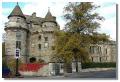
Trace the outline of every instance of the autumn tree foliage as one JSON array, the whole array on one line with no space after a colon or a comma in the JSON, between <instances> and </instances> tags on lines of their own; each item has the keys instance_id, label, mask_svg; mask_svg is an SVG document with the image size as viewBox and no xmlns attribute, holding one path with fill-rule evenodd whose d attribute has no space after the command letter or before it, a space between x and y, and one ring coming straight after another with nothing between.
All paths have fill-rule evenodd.
<instances>
[{"instance_id":1,"label":"autumn tree foliage","mask_svg":"<svg viewBox=\"0 0 120 82\"><path fill-rule=\"evenodd\" d=\"M97 29L100 28L100 24L99 21L103 21L105 19L101 16L99 16L99 14L94 12L92 12L100 6L95 6L93 3L89 2L84 2L78 3L79 2L72 3L74 2L67 4L64 9L64 19L66 20L66 24L64 30L55 32L56 39L55 44L55 48L56 54L55 56L62 61L64 61L66 63L71 63L72 61L89 62L89 48L90 44L96 44L96 43L109 41L109 36L108 36L105 34L101 34L97 32Z\"/></svg>"}]
</instances>

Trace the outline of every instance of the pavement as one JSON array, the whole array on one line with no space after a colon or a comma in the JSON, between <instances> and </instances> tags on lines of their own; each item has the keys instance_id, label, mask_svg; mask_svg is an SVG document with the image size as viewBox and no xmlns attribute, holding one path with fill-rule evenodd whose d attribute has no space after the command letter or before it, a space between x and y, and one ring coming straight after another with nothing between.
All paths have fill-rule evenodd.
<instances>
[{"instance_id":1,"label":"pavement","mask_svg":"<svg viewBox=\"0 0 120 82\"><path fill-rule=\"evenodd\" d=\"M97 71L85 72L75 73L69 74L65 77L74 78L85 78L88 79L86 78L90 79L94 79L101 78L106 79L104 78L109 79L116 79L116 70L106 70L102 71Z\"/></svg>"},{"instance_id":2,"label":"pavement","mask_svg":"<svg viewBox=\"0 0 120 82\"><path fill-rule=\"evenodd\" d=\"M21 79L25 80L23 79L28 80L47 80L51 79L55 80L59 80L62 79L60 80L64 79L68 80L67 79L75 80L76 79L82 80L80 79L115 79L113 80L117 79L117 74L116 69L109 69L109 70L95 71L84 72L74 73L68 73L64 75L59 76L55 76L43 77L38 77L40 76L34 77L28 77L14 78L8 78L11 79L19 79L23 80Z\"/></svg>"}]
</instances>

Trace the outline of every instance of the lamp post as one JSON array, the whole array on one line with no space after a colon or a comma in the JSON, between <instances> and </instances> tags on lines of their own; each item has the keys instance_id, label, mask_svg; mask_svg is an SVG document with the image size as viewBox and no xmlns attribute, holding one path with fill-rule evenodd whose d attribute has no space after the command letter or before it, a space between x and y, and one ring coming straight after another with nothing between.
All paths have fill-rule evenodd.
<instances>
[{"instance_id":1,"label":"lamp post","mask_svg":"<svg viewBox=\"0 0 120 82\"><path fill-rule=\"evenodd\" d=\"M19 73L18 71L18 68L19 64L18 66L20 54L20 49L18 48L17 47L15 56L16 60L16 73L15 75L16 77L21 75Z\"/></svg>"}]
</instances>

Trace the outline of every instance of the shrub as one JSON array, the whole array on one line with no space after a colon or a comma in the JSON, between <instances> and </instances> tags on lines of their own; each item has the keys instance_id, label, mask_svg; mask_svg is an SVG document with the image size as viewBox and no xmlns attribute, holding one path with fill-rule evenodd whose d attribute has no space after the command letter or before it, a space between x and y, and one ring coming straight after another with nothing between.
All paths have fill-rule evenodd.
<instances>
[{"instance_id":1,"label":"shrub","mask_svg":"<svg viewBox=\"0 0 120 82\"><path fill-rule=\"evenodd\" d=\"M91 68L103 68L116 67L116 63L110 62L106 62L108 63L82 63L82 69Z\"/></svg>"},{"instance_id":2,"label":"shrub","mask_svg":"<svg viewBox=\"0 0 120 82\"><path fill-rule=\"evenodd\" d=\"M11 59L8 63L7 61L7 65L11 72L11 76L14 76L16 72L16 59ZM20 66L21 62L20 59L18 63Z\"/></svg>"}]
</instances>

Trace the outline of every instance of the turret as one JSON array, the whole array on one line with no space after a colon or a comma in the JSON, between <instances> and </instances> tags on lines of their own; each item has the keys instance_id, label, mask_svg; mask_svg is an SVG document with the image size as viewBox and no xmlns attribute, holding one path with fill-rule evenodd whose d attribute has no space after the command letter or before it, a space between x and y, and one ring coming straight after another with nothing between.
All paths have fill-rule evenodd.
<instances>
[{"instance_id":1,"label":"turret","mask_svg":"<svg viewBox=\"0 0 120 82\"><path fill-rule=\"evenodd\" d=\"M46 15L42 24L42 27L46 29L46 32L48 28L49 30L50 31L59 30L59 26L57 22L56 21L56 17L54 15L53 17L50 11L50 9L48 9L48 11Z\"/></svg>"},{"instance_id":2,"label":"turret","mask_svg":"<svg viewBox=\"0 0 120 82\"><path fill-rule=\"evenodd\" d=\"M6 26L5 30L11 28L19 28L27 30L26 19L22 12L21 8L19 7L18 2L17 4L11 13L8 17L9 21L6 23L5 24L5 28Z\"/></svg>"},{"instance_id":3,"label":"turret","mask_svg":"<svg viewBox=\"0 0 120 82\"><path fill-rule=\"evenodd\" d=\"M26 19L23 13L22 12L21 8L19 7L18 2L17 4L11 13L8 17L9 21L5 23L6 39L5 43L5 47L7 58L7 62L9 62L12 60L10 59L15 59L15 52L16 48L19 48L20 49L20 53L21 57L20 58L22 62L25 62L26 58L26 53L27 45L26 47L27 43L27 35L28 29L27 29L28 27L27 26Z\"/></svg>"}]
</instances>

